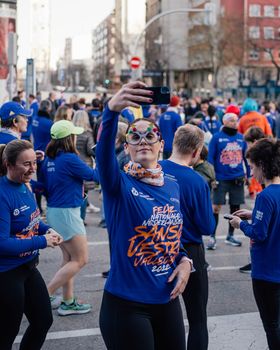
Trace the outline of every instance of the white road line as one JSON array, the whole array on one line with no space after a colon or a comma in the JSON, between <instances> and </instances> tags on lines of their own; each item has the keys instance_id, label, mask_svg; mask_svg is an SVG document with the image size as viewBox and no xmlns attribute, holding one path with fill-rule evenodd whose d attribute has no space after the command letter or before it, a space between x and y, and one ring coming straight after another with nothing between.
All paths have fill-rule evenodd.
<instances>
[{"instance_id":1,"label":"white road line","mask_svg":"<svg viewBox=\"0 0 280 350\"><path fill-rule=\"evenodd\" d=\"M88 244L90 246L95 246L104 245L108 245L109 242L107 241L101 241L93 242L89 241Z\"/></svg>"},{"instance_id":2,"label":"white road line","mask_svg":"<svg viewBox=\"0 0 280 350\"><path fill-rule=\"evenodd\" d=\"M208 270L209 271L220 271L235 270L239 270L240 266L227 266L215 267L211 266ZM81 277L90 278L97 278L102 277L102 274L98 273L99 274L86 274Z\"/></svg>"},{"instance_id":3,"label":"white road line","mask_svg":"<svg viewBox=\"0 0 280 350\"><path fill-rule=\"evenodd\" d=\"M109 242L107 241L99 241L93 242L95 241L88 241L88 245L91 246L108 245ZM233 236L236 238L239 239L245 238L245 236L241 234L237 234ZM219 239L223 239L225 240L227 236L225 235L218 235L220 236L216 236L216 239L221 240ZM203 237L207 240L207 236Z\"/></svg>"},{"instance_id":4,"label":"white road line","mask_svg":"<svg viewBox=\"0 0 280 350\"><path fill-rule=\"evenodd\" d=\"M259 318L259 314L256 312L251 313L247 313L230 315L212 316L207 318L210 324L209 330L211 334L211 324L213 323L226 324L230 333L230 329L227 325L230 324L231 319L233 320L244 319L245 324L247 324L248 329L248 321L252 322L253 320L257 320L257 324L262 331ZM49 332L47 335L46 340L51 340L62 339L82 337L91 336L101 336L100 328L90 328L88 329L78 329L65 331ZM22 334L16 337L14 344L19 344L22 338ZM187 319L184 319L184 326L188 325Z\"/></svg>"}]
</instances>

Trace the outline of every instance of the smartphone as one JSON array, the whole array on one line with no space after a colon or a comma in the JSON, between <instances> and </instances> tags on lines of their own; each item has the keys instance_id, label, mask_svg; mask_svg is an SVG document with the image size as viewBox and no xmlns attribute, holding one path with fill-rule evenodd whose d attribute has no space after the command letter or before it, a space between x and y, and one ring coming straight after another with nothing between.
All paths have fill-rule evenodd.
<instances>
[{"instance_id":1,"label":"smartphone","mask_svg":"<svg viewBox=\"0 0 280 350\"><path fill-rule=\"evenodd\" d=\"M151 96L149 97L153 99L153 100L151 103L141 102L138 104L143 105L162 105L160 104L166 105L170 103L170 91L169 87L165 86L161 86L159 87L147 87L143 89L148 90L154 91L152 92L155 93Z\"/></svg>"},{"instance_id":2,"label":"smartphone","mask_svg":"<svg viewBox=\"0 0 280 350\"><path fill-rule=\"evenodd\" d=\"M224 219L231 220L235 217L234 216L230 214L224 214L223 218L224 216Z\"/></svg>"}]
</instances>

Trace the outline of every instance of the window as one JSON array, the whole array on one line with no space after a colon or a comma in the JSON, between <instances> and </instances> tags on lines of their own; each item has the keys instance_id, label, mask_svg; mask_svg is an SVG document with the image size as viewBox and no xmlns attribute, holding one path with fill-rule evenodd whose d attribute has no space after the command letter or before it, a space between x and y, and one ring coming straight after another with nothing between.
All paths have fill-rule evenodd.
<instances>
[{"instance_id":1,"label":"window","mask_svg":"<svg viewBox=\"0 0 280 350\"><path fill-rule=\"evenodd\" d=\"M260 28L255 26L251 26L250 28L249 26L249 38L253 39L257 39L260 38Z\"/></svg>"},{"instance_id":2,"label":"window","mask_svg":"<svg viewBox=\"0 0 280 350\"><path fill-rule=\"evenodd\" d=\"M274 17L274 6L269 5L265 5L264 8L264 16L267 17Z\"/></svg>"},{"instance_id":3,"label":"window","mask_svg":"<svg viewBox=\"0 0 280 350\"><path fill-rule=\"evenodd\" d=\"M270 27L264 27L264 39L274 39L274 28Z\"/></svg>"},{"instance_id":4,"label":"window","mask_svg":"<svg viewBox=\"0 0 280 350\"><path fill-rule=\"evenodd\" d=\"M249 17L260 17L261 15L261 6L259 5L250 5L249 8Z\"/></svg>"},{"instance_id":5,"label":"window","mask_svg":"<svg viewBox=\"0 0 280 350\"><path fill-rule=\"evenodd\" d=\"M252 60L258 60L259 58L259 52L255 50L251 50L249 53L249 59Z\"/></svg>"},{"instance_id":6,"label":"window","mask_svg":"<svg viewBox=\"0 0 280 350\"><path fill-rule=\"evenodd\" d=\"M269 52L264 52L264 57L263 55L264 59L264 60L269 61L271 61L271 56Z\"/></svg>"}]
</instances>

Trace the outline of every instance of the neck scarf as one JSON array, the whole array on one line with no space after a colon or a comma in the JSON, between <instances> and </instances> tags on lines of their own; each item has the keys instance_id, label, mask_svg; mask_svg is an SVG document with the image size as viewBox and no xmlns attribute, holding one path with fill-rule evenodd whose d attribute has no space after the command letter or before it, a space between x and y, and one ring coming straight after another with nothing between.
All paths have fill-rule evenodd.
<instances>
[{"instance_id":1,"label":"neck scarf","mask_svg":"<svg viewBox=\"0 0 280 350\"><path fill-rule=\"evenodd\" d=\"M232 136L236 135L238 131L237 129L232 128L223 126L222 131L226 133L227 135Z\"/></svg>"},{"instance_id":2,"label":"neck scarf","mask_svg":"<svg viewBox=\"0 0 280 350\"><path fill-rule=\"evenodd\" d=\"M160 165L158 163L156 168L154 169L148 169L144 168L141 164L131 161L124 166L124 171L131 176L145 183L156 186L163 186L164 184L164 179L162 169Z\"/></svg>"}]
</instances>

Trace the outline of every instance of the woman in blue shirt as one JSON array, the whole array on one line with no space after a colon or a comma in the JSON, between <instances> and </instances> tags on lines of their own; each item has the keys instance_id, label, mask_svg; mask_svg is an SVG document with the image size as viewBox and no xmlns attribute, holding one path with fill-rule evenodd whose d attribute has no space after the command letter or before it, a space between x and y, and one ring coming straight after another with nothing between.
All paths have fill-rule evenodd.
<instances>
[{"instance_id":1,"label":"woman in blue shirt","mask_svg":"<svg viewBox=\"0 0 280 350\"><path fill-rule=\"evenodd\" d=\"M52 323L52 312L48 292L44 281L40 273L37 269L39 250L48 247L53 247L59 244L62 240L61 236L40 220L40 212L28 184L36 170L36 155L30 142L23 140L15 140L0 146L0 191L0 201L1 205L0 218L0 297L1 301L0 324L1 333L0 342L0 350L10 350L19 330L23 314L27 317L29 324L20 344L20 350L37 350L41 349L48 331Z\"/></svg>"},{"instance_id":2,"label":"woman in blue shirt","mask_svg":"<svg viewBox=\"0 0 280 350\"><path fill-rule=\"evenodd\" d=\"M180 240L182 229L182 215L180 211L179 188L175 181L165 178L158 162L159 152L163 152L163 141L158 127L146 119L138 119L128 127L125 147L131 158L130 162L124 167L124 171L120 171L115 153L115 139L117 131L118 117L121 110L129 106L138 108L141 102L152 103L152 92L143 89L146 85L140 82L133 82L126 85L114 96L110 100L103 115L103 127L96 153L97 166L103 191L105 215L111 247L111 268L106 282L100 314L100 326L103 338L108 349L123 350L144 350L167 349L186 350L185 333L178 295L185 289L192 265L181 248Z\"/></svg>"},{"instance_id":3,"label":"woman in blue shirt","mask_svg":"<svg viewBox=\"0 0 280 350\"><path fill-rule=\"evenodd\" d=\"M46 149L46 158L41 169L41 177L46 191L47 203L47 222L57 231L62 235L64 241L60 246L63 256L63 265L57 272L48 285L48 288L53 308L58 308L58 314L62 316L73 314L81 314L88 313L91 309L90 304L80 304L74 297L73 283L74 277L87 262L88 256L86 233L83 221L80 216L80 209L83 202L83 181L98 181L96 170L88 166L85 162L80 159L75 145L76 141L76 135L83 133L84 129L80 127L75 127L72 122L66 120L62 120L53 124L50 132L52 138ZM54 294L56 290L63 286L63 300L60 305L60 300Z\"/></svg>"},{"instance_id":4,"label":"woman in blue shirt","mask_svg":"<svg viewBox=\"0 0 280 350\"><path fill-rule=\"evenodd\" d=\"M234 228L239 228L243 231L245 235L251 239L251 246L250 250L252 263L252 274L253 291L267 337L268 344L270 350L276 350L280 349L280 141L272 139L262 139L257 141L247 152L246 157L248 158L252 173L258 182L265 184L265 189L257 195L255 205L253 211L242 209L234 213L234 217L230 222ZM252 224L240 219L252 219Z\"/></svg>"}]
</instances>

